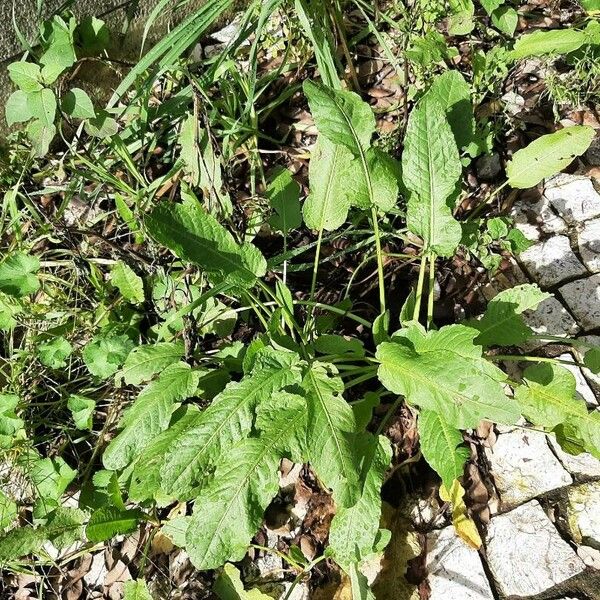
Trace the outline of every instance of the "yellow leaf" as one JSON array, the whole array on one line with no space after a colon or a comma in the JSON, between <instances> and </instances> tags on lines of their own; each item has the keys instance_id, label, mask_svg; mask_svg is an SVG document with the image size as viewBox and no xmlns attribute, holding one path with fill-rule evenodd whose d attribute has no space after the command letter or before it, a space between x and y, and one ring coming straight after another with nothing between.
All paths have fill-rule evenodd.
<instances>
[{"instance_id":1,"label":"yellow leaf","mask_svg":"<svg viewBox=\"0 0 600 600\"><path fill-rule=\"evenodd\" d=\"M476 549L481 548L482 542L476 526L473 520L469 518L464 498L465 490L457 479L455 479L449 492L442 483L439 492L441 499L445 502L450 502L452 506L452 521L458 536L470 546Z\"/></svg>"}]
</instances>

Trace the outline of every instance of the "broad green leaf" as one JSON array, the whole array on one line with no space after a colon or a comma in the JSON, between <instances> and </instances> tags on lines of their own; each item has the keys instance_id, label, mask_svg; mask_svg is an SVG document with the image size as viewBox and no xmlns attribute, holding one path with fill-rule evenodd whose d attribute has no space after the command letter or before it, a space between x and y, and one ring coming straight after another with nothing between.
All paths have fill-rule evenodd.
<instances>
[{"instance_id":1,"label":"broad green leaf","mask_svg":"<svg viewBox=\"0 0 600 600\"><path fill-rule=\"evenodd\" d=\"M449 70L436 77L423 99L426 104L433 101L439 104L445 114L459 148L465 147L473 141L475 130L475 124L470 87L460 72L456 70Z\"/></svg>"},{"instance_id":2,"label":"broad green leaf","mask_svg":"<svg viewBox=\"0 0 600 600\"><path fill-rule=\"evenodd\" d=\"M47 88L44 88L37 92L28 93L28 106L33 118L38 119L45 128L53 128L56 115L57 104L56 101L56 97L53 91Z\"/></svg>"},{"instance_id":3,"label":"broad green leaf","mask_svg":"<svg viewBox=\"0 0 600 600\"><path fill-rule=\"evenodd\" d=\"M581 47L586 41L585 31L572 29L561 29L559 30L540 30L521 36L517 39L513 48L509 55L511 59L516 60L532 56L536 56L564 54L574 51Z\"/></svg>"},{"instance_id":4,"label":"broad green leaf","mask_svg":"<svg viewBox=\"0 0 600 600\"><path fill-rule=\"evenodd\" d=\"M128 336L124 335L109 334L109 335L100 334L87 344L83 350L82 357L90 373L102 379L106 379L113 375L124 362L133 347L133 343Z\"/></svg>"},{"instance_id":5,"label":"broad green leaf","mask_svg":"<svg viewBox=\"0 0 600 600\"><path fill-rule=\"evenodd\" d=\"M124 593L123 600L153 600L152 596L149 591L147 587L146 582L142 579L137 579L139 580L125 582L124 587Z\"/></svg>"},{"instance_id":6,"label":"broad green leaf","mask_svg":"<svg viewBox=\"0 0 600 600\"><path fill-rule=\"evenodd\" d=\"M110 280L112 285L117 288L126 301L136 304L140 304L144 302L144 290L142 278L137 275L127 264L122 261L118 261L111 269Z\"/></svg>"},{"instance_id":7,"label":"broad green leaf","mask_svg":"<svg viewBox=\"0 0 600 600\"><path fill-rule=\"evenodd\" d=\"M305 223L308 228L319 231L323 230L332 231L340 227L346 220L351 203L346 182L351 170L355 167L354 158L351 152L344 146L334 144L320 136L312 152L309 167L309 173L310 191L302 210Z\"/></svg>"},{"instance_id":8,"label":"broad green leaf","mask_svg":"<svg viewBox=\"0 0 600 600\"><path fill-rule=\"evenodd\" d=\"M38 119L35 119L28 124L26 130L28 138L31 143L33 152L36 157L43 157L49 152L50 145L56 134L56 127L53 125L49 125Z\"/></svg>"},{"instance_id":9,"label":"broad green leaf","mask_svg":"<svg viewBox=\"0 0 600 600\"><path fill-rule=\"evenodd\" d=\"M198 407L191 405L186 405L179 408L174 414L169 428L158 435L144 448L144 452L136 460L133 466L133 470L129 484L128 492L130 499L140 502L155 499L160 506L168 505L173 499L160 492L161 484L160 473L168 451L174 447L179 437L196 424L199 413Z\"/></svg>"},{"instance_id":10,"label":"broad green leaf","mask_svg":"<svg viewBox=\"0 0 600 600\"><path fill-rule=\"evenodd\" d=\"M92 430L92 419L96 404L95 400L81 395L70 395L67 402L67 407L71 412L73 420L77 429L84 430Z\"/></svg>"},{"instance_id":11,"label":"broad green leaf","mask_svg":"<svg viewBox=\"0 0 600 600\"><path fill-rule=\"evenodd\" d=\"M24 424L23 420L18 417L15 411L19 402L19 398L16 394L0 393L0 436L12 437L16 432L22 428Z\"/></svg>"},{"instance_id":12,"label":"broad green leaf","mask_svg":"<svg viewBox=\"0 0 600 600\"><path fill-rule=\"evenodd\" d=\"M426 248L441 256L451 256L460 242L461 236L461 225L454 219L449 203L460 179L462 171L458 150L452 131L442 108L434 102L420 102L411 113L406 131L404 151L402 157L402 169L404 185L410 192L407 209L407 224L410 230L424 240Z\"/></svg>"},{"instance_id":13,"label":"broad green leaf","mask_svg":"<svg viewBox=\"0 0 600 600\"><path fill-rule=\"evenodd\" d=\"M258 405L270 398L277 398L282 388L299 382L299 375L297 367L298 357L292 353L278 352L266 347L257 354L253 370L239 382L230 383L212 402L210 406L197 417L195 423L189 427L173 442L173 446L166 455L164 464L161 472L163 493L181 499L191 499L197 488L206 478L214 466L220 464L222 454L232 445L247 435L251 431L254 411Z\"/></svg>"},{"instance_id":14,"label":"broad green leaf","mask_svg":"<svg viewBox=\"0 0 600 600\"><path fill-rule=\"evenodd\" d=\"M0 489L0 531L12 524L18 515L17 504L3 492Z\"/></svg>"},{"instance_id":15,"label":"broad green leaf","mask_svg":"<svg viewBox=\"0 0 600 600\"><path fill-rule=\"evenodd\" d=\"M515 389L515 398L519 402L523 415L535 425L551 428L573 419L585 418L587 414L585 401L576 397L576 383L575 378L571 372L562 366L548 363L541 363L527 368L524 373L525 384Z\"/></svg>"},{"instance_id":16,"label":"broad green leaf","mask_svg":"<svg viewBox=\"0 0 600 600\"><path fill-rule=\"evenodd\" d=\"M42 89L41 76L40 67L36 64L24 61L20 61L9 64L7 68L9 77L22 91L27 93L32 92L36 92Z\"/></svg>"},{"instance_id":17,"label":"broad green leaf","mask_svg":"<svg viewBox=\"0 0 600 600\"><path fill-rule=\"evenodd\" d=\"M600 347L593 347L586 351L583 360L584 364L592 373L596 374L600 373Z\"/></svg>"},{"instance_id":18,"label":"broad green leaf","mask_svg":"<svg viewBox=\"0 0 600 600\"><path fill-rule=\"evenodd\" d=\"M43 502L49 500L58 500L78 473L73 469L60 457L38 459L29 465L29 475L37 495Z\"/></svg>"},{"instance_id":19,"label":"broad green leaf","mask_svg":"<svg viewBox=\"0 0 600 600\"><path fill-rule=\"evenodd\" d=\"M501 6L494 11L491 16L492 24L499 30L507 36L512 37L514 34L518 23L519 17L517 12L512 6Z\"/></svg>"},{"instance_id":20,"label":"broad green leaf","mask_svg":"<svg viewBox=\"0 0 600 600\"><path fill-rule=\"evenodd\" d=\"M232 284L247 287L253 284L257 277L262 277L266 271L266 261L258 249L249 243L238 245L231 234L212 216L203 210L194 198L187 196L182 204L173 204L164 202L156 207L146 218L146 227L152 236L175 253L179 258L200 265L216 282L226 280Z\"/></svg>"},{"instance_id":21,"label":"broad green leaf","mask_svg":"<svg viewBox=\"0 0 600 600\"><path fill-rule=\"evenodd\" d=\"M364 434L359 439L357 451L364 456L363 469L366 473L365 481L362 493L355 505L349 508L338 508L332 521L329 536L329 548L334 559L346 572L352 563L361 562L374 552L380 530L379 526L381 515L381 497L380 492L386 470L389 468L392 454L389 440L383 436L375 437L369 434Z\"/></svg>"},{"instance_id":22,"label":"broad green leaf","mask_svg":"<svg viewBox=\"0 0 600 600\"><path fill-rule=\"evenodd\" d=\"M582 442L584 449L600 460L600 412L596 410L592 410L582 417L574 417L570 422L575 428Z\"/></svg>"},{"instance_id":23,"label":"broad green leaf","mask_svg":"<svg viewBox=\"0 0 600 600\"><path fill-rule=\"evenodd\" d=\"M200 375L197 371L192 370L188 364L180 362L170 365L163 370L158 379L147 385L140 393L135 401L124 414L119 425L124 428L105 450L103 457L103 465L110 470L118 470L123 468L133 461L153 439L158 434L166 429L169 425L175 402L185 399L193 395L197 388Z\"/></svg>"},{"instance_id":24,"label":"broad green leaf","mask_svg":"<svg viewBox=\"0 0 600 600\"><path fill-rule=\"evenodd\" d=\"M334 498L338 507L349 507L355 504L361 494L359 456L355 450L356 436L356 423L353 411L342 395L344 387L340 377L329 373L326 364L313 363L304 376L302 386L305 390L308 407L307 450L307 458L319 478L327 487L332 489Z\"/></svg>"},{"instance_id":25,"label":"broad green leaf","mask_svg":"<svg viewBox=\"0 0 600 600\"><path fill-rule=\"evenodd\" d=\"M304 92L308 99L310 109L319 133L333 143L342 145L349 149L357 157L369 147L371 138L375 130L375 119L371 107L353 92L338 90L307 80L303 85Z\"/></svg>"},{"instance_id":26,"label":"broad green leaf","mask_svg":"<svg viewBox=\"0 0 600 600\"><path fill-rule=\"evenodd\" d=\"M66 69L71 67L75 63L76 58L73 40L74 19L66 23L60 16L55 16L50 23L50 34L46 40L47 49L40 58L40 63L42 66L42 76L46 84L52 84Z\"/></svg>"},{"instance_id":27,"label":"broad green leaf","mask_svg":"<svg viewBox=\"0 0 600 600\"><path fill-rule=\"evenodd\" d=\"M84 119L95 118L96 114L91 100L86 92L79 88L72 88L61 98L61 106L63 111L72 118L79 119Z\"/></svg>"},{"instance_id":28,"label":"broad green leaf","mask_svg":"<svg viewBox=\"0 0 600 600\"><path fill-rule=\"evenodd\" d=\"M554 133L541 136L514 154L506 169L509 186L518 189L527 189L535 186L545 178L549 177L559 172L566 167L578 156L584 153L589 147L595 135L595 130L588 126L574 126L562 129Z\"/></svg>"},{"instance_id":29,"label":"broad green leaf","mask_svg":"<svg viewBox=\"0 0 600 600\"><path fill-rule=\"evenodd\" d=\"M303 397L291 394L281 393L265 399L258 407L257 424L259 431L258 437L246 438L231 446L221 457L210 483L203 487L195 501L194 510L186 535L186 549L193 564L200 570L216 568L228 560L237 561L242 559L252 538L260 526L265 510L278 491L278 468L282 457L287 456L299 460L298 450L303 444L303 437L306 426L306 405Z\"/></svg>"},{"instance_id":30,"label":"broad green leaf","mask_svg":"<svg viewBox=\"0 0 600 600\"><path fill-rule=\"evenodd\" d=\"M419 438L422 454L431 467L439 474L445 486L450 489L454 481L463 476L464 466L470 455L469 449L463 445L463 438L460 431L447 423L442 414L429 410L423 410L419 413L418 424Z\"/></svg>"},{"instance_id":31,"label":"broad green leaf","mask_svg":"<svg viewBox=\"0 0 600 600\"><path fill-rule=\"evenodd\" d=\"M110 40L110 32L106 25L105 21L94 16L88 16L81 19L77 27L77 31L79 44L84 52L88 55L97 55L107 48Z\"/></svg>"},{"instance_id":32,"label":"broad green leaf","mask_svg":"<svg viewBox=\"0 0 600 600\"><path fill-rule=\"evenodd\" d=\"M393 342L385 342L379 345L376 355L381 364L378 370L379 379L388 390L404 396L409 403L442 414L450 426L460 429L474 428L484 419L500 423L512 424L517 421L520 415L518 404L503 392L503 382L506 377L502 372L482 357L482 347L473 343L479 331L462 325L450 325L439 330L422 333L414 324L407 330L401 330L402 336L395 337Z\"/></svg>"},{"instance_id":33,"label":"broad green leaf","mask_svg":"<svg viewBox=\"0 0 600 600\"><path fill-rule=\"evenodd\" d=\"M16 123L21 123L30 120L33 116L28 104L28 100L29 94L21 90L17 90L9 96L6 102L5 111L6 120L9 127Z\"/></svg>"},{"instance_id":34,"label":"broad green leaf","mask_svg":"<svg viewBox=\"0 0 600 600\"><path fill-rule=\"evenodd\" d=\"M581 5L587 13L592 15L600 12L600 0L580 0Z\"/></svg>"},{"instance_id":35,"label":"broad green leaf","mask_svg":"<svg viewBox=\"0 0 600 600\"><path fill-rule=\"evenodd\" d=\"M354 563L349 566L349 574L352 596L352 600L375 600L375 596L371 590L366 576L360 571L357 564Z\"/></svg>"},{"instance_id":36,"label":"broad green leaf","mask_svg":"<svg viewBox=\"0 0 600 600\"><path fill-rule=\"evenodd\" d=\"M57 337L47 342L42 343L38 348L38 356L40 361L43 365L53 369L57 369L66 366L66 359L71 355L73 348L69 341L62 337Z\"/></svg>"},{"instance_id":37,"label":"broad green leaf","mask_svg":"<svg viewBox=\"0 0 600 600\"><path fill-rule=\"evenodd\" d=\"M0 291L15 297L20 297L28 295L38 290L40 286L40 284L36 274L41 266L38 257L28 255L21 252L17 252L8 256L0 266Z\"/></svg>"},{"instance_id":38,"label":"broad green leaf","mask_svg":"<svg viewBox=\"0 0 600 600\"><path fill-rule=\"evenodd\" d=\"M199 125L196 115L192 113L187 116L182 122L179 136L179 143L181 147L181 151L180 156L184 164L184 170L190 177L191 183L195 186L199 185L201 176L198 143L198 135Z\"/></svg>"},{"instance_id":39,"label":"broad green leaf","mask_svg":"<svg viewBox=\"0 0 600 600\"><path fill-rule=\"evenodd\" d=\"M87 515L81 510L74 508L57 507L51 514L45 527L47 537L51 540L53 545L61 551L82 539L83 525Z\"/></svg>"},{"instance_id":40,"label":"broad green leaf","mask_svg":"<svg viewBox=\"0 0 600 600\"><path fill-rule=\"evenodd\" d=\"M448 18L448 33L451 35L467 35L474 29L474 11L475 9L472 0L449 0L450 14Z\"/></svg>"},{"instance_id":41,"label":"broad green leaf","mask_svg":"<svg viewBox=\"0 0 600 600\"><path fill-rule=\"evenodd\" d=\"M100 109L96 111L96 116L93 118L85 120L84 129L88 135L102 139L108 138L118 133L119 127L117 121L107 112Z\"/></svg>"},{"instance_id":42,"label":"broad green leaf","mask_svg":"<svg viewBox=\"0 0 600 600\"><path fill-rule=\"evenodd\" d=\"M299 184L292 178L290 171L286 169L281 169L271 179L267 188L265 194L274 212L269 220L270 226L274 229L281 232L285 235L291 230L298 228L302 222L302 217L299 200L300 188Z\"/></svg>"},{"instance_id":43,"label":"broad green leaf","mask_svg":"<svg viewBox=\"0 0 600 600\"><path fill-rule=\"evenodd\" d=\"M5 565L11 561L37 552L41 547L46 538L42 527L34 528L30 526L23 526L11 530L7 533L0 536L0 565Z\"/></svg>"},{"instance_id":44,"label":"broad green leaf","mask_svg":"<svg viewBox=\"0 0 600 600\"><path fill-rule=\"evenodd\" d=\"M488 15L492 14L494 10L503 5L505 0L480 0L480 3Z\"/></svg>"},{"instance_id":45,"label":"broad green leaf","mask_svg":"<svg viewBox=\"0 0 600 600\"><path fill-rule=\"evenodd\" d=\"M143 382L150 380L153 376L172 364L179 361L183 357L185 350L183 342L160 342L153 345L143 345L133 348L127 357L123 366L116 376L117 380L121 379L128 385L138 385Z\"/></svg>"},{"instance_id":46,"label":"broad green leaf","mask_svg":"<svg viewBox=\"0 0 600 600\"><path fill-rule=\"evenodd\" d=\"M0 292L0 331L11 331L17 324L16 316L23 312L23 307L19 299L14 298Z\"/></svg>"},{"instance_id":47,"label":"broad green leaf","mask_svg":"<svg viewBox=\"0 0 600 600\"><path fill-rule=\"evenodd\" d=\"M86 527L86 536L89 541L94 542L101 542L112 538L115 536L130 533L136 530L144 515L141 510L137 509L127 510L121 510L115 507L107 506L96 510L91 516Z\"/></svg>"},{"instance_id":48,"label":"broad green leaf","mask_svg":"<svg viewBox=\"0 0 600 600\"><path fill-rule=\"evenodd\" d=\"M239 570L233 564L226 563L215 581L213 588L213 592L222 600L271 600L271 596L264 594L256 588L246 591L242 583Z\"/></svg>"},{"instance_id":49,"label":"broad green leaf","mask_svg":"<svg viewBox=\"0 0 600 600\"><path fill-rule=\"evenodd\" d=\"M476 343L485 346L497 345L501 346L518 345L530 338L533 332L525 323L521 314L528 310L536 309L540 303L552 295L542 291L534 284L523 284L501 292L489 302L486 311L480 320L471 320L464 324L478 330L481 334L475 339Z\"/></svg>"}]
</instances>

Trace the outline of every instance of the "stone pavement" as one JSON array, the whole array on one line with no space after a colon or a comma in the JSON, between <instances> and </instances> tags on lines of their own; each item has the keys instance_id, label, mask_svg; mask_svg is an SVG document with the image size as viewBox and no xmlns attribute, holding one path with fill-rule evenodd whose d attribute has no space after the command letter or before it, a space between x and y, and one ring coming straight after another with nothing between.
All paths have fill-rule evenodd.
<instances>
[{"instance_id":1,"label":"stone pavement","mask_svg":"<svg viewBox=\"0 0 600 600\"><path fill-rule=\"evenodd\" d=\"M524 427L500 428L496 439L484 453L497 502L491 504L492 512L483 537L484 545L479 552L460 542L450 525L427 534L428 545L427 568L431 600L463 600L524 599L539 600L600 599L600 461L586 453L574 456L563 451L552 436ZM599 344L600 320L600 196L589 177L561 174L547 181L542 197L534 203L525 199L514 204L512 215L519 230L536 243L519 257L508 286L532 280L555 295L525 317L536 333L578 338L592 345ZM569 368L577 381L577 392L591 410L599 410L600 377L574 366ZM581 356L571 346L554 344L543 349L544 341L529 342L528 351L541 351L560 358L581 361ZM488 300L505 286L505 282L482 291ZM528 365L512 363L509 368L518 369Z\"/></svg>"}]
</instances>

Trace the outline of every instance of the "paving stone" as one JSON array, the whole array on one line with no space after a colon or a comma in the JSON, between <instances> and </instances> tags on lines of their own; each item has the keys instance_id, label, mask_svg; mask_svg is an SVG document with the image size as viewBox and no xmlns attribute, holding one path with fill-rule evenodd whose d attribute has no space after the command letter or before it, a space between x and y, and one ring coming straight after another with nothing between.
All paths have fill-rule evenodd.
<instances>
[{"instance_id":1,"label":"paving stone","mask_svg":"<svg viewBox=\"0 0 600 600\"><path fill-rule=\"evenodd\" d=\"M531 202L526 199L518 200L514 205L510 213L514 221L515 227L521 231L528 240L538 241L542 232L550 234L562 234L567 232L568 227L564 220L553 211L547 198L543 196L536 202Z\"/></svg>"},{"instance_id":2,"label":"paving stone","mask_svg":"<svg viewBox=\"0 0 600 600\"><path fill-rule=\"evenodd\" d=\"M580 368L574 365L561 364L561 366L567 369L574 375L576 383L576 393L579 398L585 401L589 408L594 408L598 406L598 401L593 391L589 385ZM575 360L573 355L569 353L565 353L559 356L559 359L572 361Z\"/></svg>"},{"instance_id":3,"label":"paving stone","mask_svg":"<svg viewBox=\"0 0 600 600\"><path fill-rule=\"evenodd\" d=\"M588 270L594 273L600 272L600 218L597 218L583 223L582 227L578 234L578 245L580 254L583 261Z\"/></svg>"},{"instance_id":4,"label":"paving stone","mask_svg":"<svg viewBox=\"0 0 600 600\"><path fill-rule=\"evenodd\" d=\"M558 284L570 278L586 275L588 272L571 249L569 239L565 236L557 235L530 247L519 255L519 259L534 281L542 287L547 288Z\"/></svg>"},{"instance_id":5,"label":"paving stone","mask_svg":"<svg viewBox=\"0 0 600 600\"><path fill-rule=\"evenodd\" d=\"M490 449L486 449L486 454L491 466L491 471L502 502L502 507L506 509L527 501L537 496L572 483L572 478L560 463L547 444L545 434L536 431L519 429L499 435L495 445Z\"/></svg>"},{"instance_id":6,"label":"paving stone","mask_svg":"<svg viewBox=\"0 0 600 600\"><path fill-rule=\"evenodd\" d=\"M549 435L548 441L559 460L567 471L573 476L586 477L600 477L600 461L590 454L586 452L576 455L569 454L562 449L554 437Z\"/></svg>"},{"instance_id":7,"label":"paving stone","mask_svg":"<svg viewBox=\"0 0 600 600\"><path fill-rule=\"evenodd\" d=\"M551 297L539 304L538 308L533 311L526 311L523 315L525 323L537 334L544 334L562 337L573 337L580 329L573 317L557 298ZM523 348L529 351L536 349L545 345L545 342L532 340L526 343Z\"/></svg>"},{"instance_id":8,"label":"paving stone","mask_svg":"<svg viewBox=\"0 0 600 600\"><path fill-rule=\"evenodd\" d=\"M501 592L505 595L517 598L523 598L539 594L567 580L583 571L585 567L583 562L572 549L561 537L537 501L533 500L507 513L493 517L488 528L486 543L487 557L488 564Z\"/></svg>"},{"instance_id":9,"label":"paving stone","mask_svg":"<svg viewBox=\"0 0 600 600\"><path fill-rule=\"evenodd\" d=\"M577 223L600 216L600 195L596 191L590 178L566 174L560 174L546 181L544 195L562 218L569 223Z\"/></svg>"},{"instance_id":10,"label":"paving stone","mask_svg":"<svg viewBox=\"0 0 600 600\"><path fill-rule=\"evenodd\" d=\"M568 491L568 523L575 542L585 544L600 550L600 480L571 487Z\"/></svg>"},{"instance_id":11,"label":"paving stone","mask_svg":"<svg viewBox=\"0 0 600 600\"><path fill-rule=\"evenodd\" d=\"M430 600L446 600L450 598L465 600L493 600L493 595L482 565L478 552L470 547L457 536L453 526L428 534L428 546L427 564L428 580L431 591Z\"/></svg>"},{"instance_id":12,"label":"paving stone","mask_svg":"<svg viewBox=\"0 0 600 600\"><path fill-rule=\"evenodd\" d=\"M577 554L587 566L591 567L596 570L600 570L600 550L586 545L582 545L577 548Z\"/></svg>"},{"instance_id":13,"label":"paving stone","mask_svg":"<svg viewBox=\"0 0 600 600\"><path fill-rule=\"evenodd\" d=\"M563 285L559 290L568 307L584 330L590 330L600 327L600 274L596 274L585 279L576 281Z\"/></svg>"}]
</instances>

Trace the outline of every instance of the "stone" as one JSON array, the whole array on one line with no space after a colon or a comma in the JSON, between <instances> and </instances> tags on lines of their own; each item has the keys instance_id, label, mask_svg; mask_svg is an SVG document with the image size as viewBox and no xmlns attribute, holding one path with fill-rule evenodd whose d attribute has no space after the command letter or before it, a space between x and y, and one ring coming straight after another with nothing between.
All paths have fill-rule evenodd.
<instances>
[{"instance_id":1,"label":"stone","mask_svg":"<svg viewBox=\"0 0 600 600\"><path fill-rule=\"evenodd\" d=\"M600 551L592 547L584 545L582 545L577 548L577 553L578 555L586 565L596 570L600 570Z\"/></svg>"},{"instance_id":2,"label":"stone","mask_svg":"<svg viewBox=\"0 0 600 600\"><path fill-rule=\"evenodd\" d=\"M563 337L571 337L578 333L579 327L572 316L564 306L554 297L550 297L539 304L537 309L533 311L526 311L523 315L525 323L538 335L547 335ZM545 345L543 341L532 340L523 345L525 350L530 351Z\"/></svg>"},{"instance_id":3,"label":"stone","mask_svg":"<svg viewBox=\"0 0 600 600\"><path fill-rule=\"evenodd\" d=\"M477 176L479 180L489 182L496 180L502 169L501 159L498 153L493 153L491 154L485 154L478 158L475 164Z\"/></svg>"},{"instance_id":4,"label":"stone","mask_svg":"<svg viewBox=\"0 0 600 600\"><path fill-rule=\"evenodd\" d=\"M585 401L589 408L594 408L598 406L598 401L593 391L589 385L580 368L575 365L565 364L561 364L561 366L570 371L575 378L576 384L576 393L579 398ZM563 353L558 358L562 360L574 361L576 359L569 353Z\"/></svg>"},{"instance_id":5,"label":"stone","mask_svg":"<svg viewBox=\"0 0 600 600\"><path fill-rule=\"evenodd\" d=\"M549 435L548 440L549 444L559 460L567 471L574 476L587 478L596 477L600 477L600 461L587 452L583 452L577 455L573 455L568 453L562 449L554 437Z\"/></svg>"},{"instance_id":6,"label":"stone","mask_svg":"<svg viewBox=\"0 0 600 600\"><path fill-rule=\"evenodd\" d=\"M600 481L596 481L572 487L568 490L568 504L567 508L568 522L574 541L580 544L582 543L600 550Z\"/></svg>"},{"instance_id":7,"label":"stone","mask_svg":"<svg viewBox=\"0 0 600 600\"><path fill-rule=\"evenodd\" d=\"M521 231L528 239L538 241L540 237L540 232L551 234L566 234L568 230L567 223L553 211L549 201L544 195L536 202L531 202L526 199L522 199L516 202L511 210L511 214L515 223L515 227Z\"/></svg>"},{"instance_id":8,"label":"stone","mask_svg":"<svg viewBox=\"0 0 600 600\"><path fill-rule=\"evenodd\" d=\"M563 285L559 290L569 309L573 314L582 328L586 331L598 328L600 327L600 274L596 274L584 279L576 281Z\"/></svg>"},{"instance_id":9,"label":"stone","mask_svg":"<svg viewBox=\"0 0 600 600\"><path fill-rule=\"evenodd\" d=\"M600 218L596 218L583 223L582 229L578 232L578 243L579 251L582 261L591 273L596 273L600 272Z\"/></svg>"},{"instance_id":10,"label":"stone","mask_svg":"<svg viewBox=\"0 0 600 600\"><path fill-rule=\"evenodd\" d=\"M560 174L546 181L544 194L561 217L568 223L577 223L600 216L600 195L596 191L590 178L583 176Z\"/></svg>"},{"instance_id":11,"label":"stone","mask_svg":"<svg viewBox=\"0 0 600 600\"><path fill-rule=\"evenodd\" d=\"M597 136L593 139L591 144L584 154L584 159L588 165L593 166L600 166L600 137Z\"/></svg>"},{"instance_id":12,"label":"stone","mask_svg":"<svg viewBox=\"0 0 600 600\"><path fill-rule=\"evenodd\" d=\"M458 537L453 526L429 534L427 546L428 550L426 566L431 593L429 600L446 600L450 598L465 600L490 600L494 598L478 552L469 546Z\"/></svg>"},{"instance_id":13,"label":"stone","mask_svg":"<svg viewBox=\"0 0 600 600\"><path fill-rule=\"evenodd\" d=\"M519 255L519 259L530 276L542 287L547 288L561 283L568 279L585 275L588 273L571 248L568 236L557 235L530 247Z\"/></svg>"},{"instance_id":14,"label":"stone","mask_svg":"<svg viewBox=\"0 0 600 600\"><path fill-rule=\"evenodd\" d=\"M490 449L486 449L486 454L490 463L492 473L496 487L500 496L502 508L506 509L527 501L535 497L572 483L572 478L560 463L547 444L545 434L531 430L520 429L499 435L495 445Z\"/></svg>"},{"instance_id":15,"label":"stone","mask_svg":"<svg viewBox=\"0 0 600 600\"><path fill-rule=\"evenodd\" d=\"M499 588L503 595L518 598L523 598L539 594L563 582L580 573L585 569L585 565L573 550L560 536L538 502L533 500L507 513L493 517L488 528L486 541L487 561L491 572Z\"/></svg>"}]
</instances>

